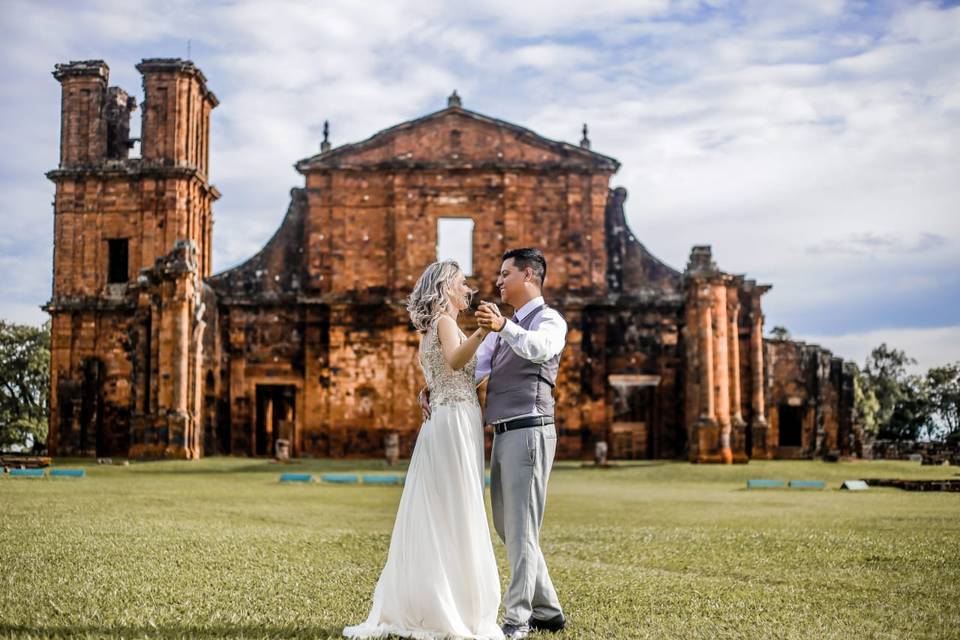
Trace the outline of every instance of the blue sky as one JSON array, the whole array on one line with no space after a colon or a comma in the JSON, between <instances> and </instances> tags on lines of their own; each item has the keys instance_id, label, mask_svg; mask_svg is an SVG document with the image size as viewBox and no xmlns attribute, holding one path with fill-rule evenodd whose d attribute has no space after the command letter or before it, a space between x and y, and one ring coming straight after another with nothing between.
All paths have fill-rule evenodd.
<instances>
[{"instance_id":1,"label":"blue sky","mask_svg":"<svg viewBox=\"0 0 960 640\"><path fill-rule=\"evenodd\" d=\"M441 108L455 87L467 108L521 124L551 138L577 142L583 121L589 123L593 148L623 162L611 185L628 188L628 220L636 236L661 259L682 269L694 244L711 244L720 267L775 285L765 299L767 326L784 325L797 337L817 342L857 362L881 340L904 348L926 366L960 359L960 29L957 2L728 1L652 0L642 2L548 1L448 3L425 0L388 2L7 2L0 3L0 49L8 76L0 88L0 230L0 318L40 323L45 317L38 307L50 297L53 187L42 175L58 163L59 86L50 74L55 62L102 57L111 67L111 82L143 98L136 63L144 57L187 57L187 46L221 101L212 118L211 178L224 195L215 205L214 267L220 271L252 255L272 234L285 212L290 188L303 185L292 164L317 151L324 119L330 120L333 145L362 139L381 129Z\"/></svg>"}]
</instances>

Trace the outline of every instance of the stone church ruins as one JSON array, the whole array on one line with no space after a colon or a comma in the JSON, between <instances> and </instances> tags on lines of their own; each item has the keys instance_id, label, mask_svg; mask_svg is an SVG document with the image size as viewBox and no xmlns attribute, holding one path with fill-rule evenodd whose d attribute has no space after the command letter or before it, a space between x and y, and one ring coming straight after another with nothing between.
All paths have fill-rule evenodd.
<instances>
[{"instance_id":1,"label":"stone church ruins","mask_svg":"<svg viewBox=\"0 0 960 640\"><path fill-rule=\"evenodd\" d=\"M399 434L401 451L410 454L421 420L415 396L423 381L416 357L418 338L401 303L426 265L437 259L438 228L452 220L470 220L475 299L497 300L494 278L506 248L542 247L549 264L544 297L564 315L570 327L557 387L558 455L568 458L590 457L597 441L607 441L613 458L684 458L694 462L744 462L751 458L832 456L855 454L852 375L842 361L815 345L763 338L762 297L771 286L719 269L709 246L696 246L682 271L658 261L632 233L624 215L627 192L610 185L620 163L591 149L586 134L578 145L551 140L523 127L467 110L454 92L444 109L383 130L360 142L334 147L325 139L320 153L295 163L305 182L292 190L286 217L259 254L219 275L211 272L213 205L220 193L209 181L210 113L219 104L202 72L189 60L148 58L136 66L143 78L143 104L109 82L109 67L99 59L57 65L53 75L62 85L60 164L46 175L55 184L53 291L46 308L52 319L52 387L49 448L56 455L196 458L213 454L271 456L278 438L289 440L294 456L380 456L386 434ZM141 108L140 157L131 157L130 117Z\"/></svg>"}]
</instances>

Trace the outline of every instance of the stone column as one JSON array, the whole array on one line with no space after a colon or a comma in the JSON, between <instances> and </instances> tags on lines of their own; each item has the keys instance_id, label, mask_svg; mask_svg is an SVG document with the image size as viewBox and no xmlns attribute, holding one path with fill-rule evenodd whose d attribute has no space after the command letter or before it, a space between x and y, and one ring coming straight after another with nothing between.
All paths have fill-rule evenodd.
<instances>
[{"instance_id":1,"label":"stone column","mask_svg":"<svg viewBox=\"0 0 960 640\"><path fill-rule=\"evenodd\" d=\"M205 305L200 299L200 288L197 284L199 277L198 275L195 282L196 292L194 303L192 342L194 346L193 355L193 374L191 380L193 387L193 397L191 421L191 428L192 436L189 441L189 447L188 458L200 458L203 451L202 417L204 412L203 404L204 400L203 393L204 380L202 371L203 361L203 338L205 331L206 323L204 319Z\"/></svg>"},{"instance_id":2,"label":"stone column","mask_svg":"<svg viewBox=\"0 0 960 640\"><path fill-rule=\"evenodd\" d=\"M711 425L715 424L716 419L715 398L713 390L714 384L712 313L708 299L701 299L699 303L700 321L699 334L700 378L700 393L701 397L700 416L700 421L709 423Z\"/></svg>"},{"instance_id":3,"label":"stone column","mask_svg":"<svg viewBox=\"0 0 960 640\"><path fill-rule=\"evenodd\" d=\"M728 340L730 355L730 392L732 407L732 422L736 425L743 426L745 422L742 416L742 401L741 392L739 338L739 318L740 306L738 302L730 303L728 298Z\"/></svg>"},{"instance_id":4,"label":"stone column","mask_svg":"<svg viewBox=\"0 0 960 640\"><path fill-rule=\"evenodd\" d=\"M155 415L156 424L165 430L166 438L142 449L143 455L179 458L190 458L192 449L191 409L190 404L192 316L195 288L194 284L197 271L196 248L192 241L178 241L173 251L158 260L156 271L160 281L160 316L158 356L159 381Z\"/></svg>"},{"instance_id":5,"label":"stone column","mask_svg":"<svg viewBox=\"0 0 960 640\"><path fill-rule=\"evenodd\" d=\"M715 378L714 391L716 398L716 417L719 427L719 444L721 460L725 463L732 463L730 410L729 353L726 285L722 281L711 285L713 308L716 320L713 344L715 351Z\"/></svg>"},{"instance_id":6,"label":"stone column","mask_svg":"<svg viewBox=\"0 0 960 640\"><path fill-rule=\"evenodd\" d=\"M754 422L766 424L764 390L764 374L763 339L762 335L763 319L762 314L758 313L754 316L751 334L751 348L753 363L753 388L752 401L755 418Z\"/></svg>"},{"instance_id":7,"label":"stone column","mask_svg":"<svg viewBox=\"0 0 960 640\"><path fill-rule=\"evenodd\" d=\"M740 304L738 299L739 293L737 287L730 287L727 293L728 337L730 368L730 389L732 440L732 450L737 458L743 460L747 458L745 431L746 423L743 417L742 408L742 394L739 327Z\"/></svg>"},{"instance_id":8,"label":"stone column","mask_svg":"<svg viewBox=\"0 0 960 640\"><path fill-rule=\"evenodd\" d=\"M696 365L695 369L697 418L690 431L690 462L709 462L715 455L717 436L717 406L715 388L716 381L714 321L714 312L711 293L711 288L707 282L701 281L694 284L695 297L693 307L696 325L694 356Z\"/></svg>"},{"instance_id":9,"label":"stone column","mask_svg":"<svg viewBox=\"0 0 960 640\"><path fill-rule=\"evenodd\" d=\"M751 373L751 402L753 414L751 428L753 432L753 457L770 458L770 453L767 441L768 427L765 415L765 405L764 388L765 378L764 373L763 316L759 307L758 298L753 304L751 315L752 322L750 339Z\"/></svg>"},{"instance_id":10,"label":"stone column","mask_svg":"<svg viewBox=\"0 0 960 640\"><path fill-rule=\"evenodd\" d=\"M173 379L171 389L172 393L170 410L185 414L188 410L189 347L191 334L190 327L189 295L182 289L183 282L176 282L174 290L174 296L170 303L169 312L172 317L172 351L171 360Z\"/></svg>"}]
</instances>

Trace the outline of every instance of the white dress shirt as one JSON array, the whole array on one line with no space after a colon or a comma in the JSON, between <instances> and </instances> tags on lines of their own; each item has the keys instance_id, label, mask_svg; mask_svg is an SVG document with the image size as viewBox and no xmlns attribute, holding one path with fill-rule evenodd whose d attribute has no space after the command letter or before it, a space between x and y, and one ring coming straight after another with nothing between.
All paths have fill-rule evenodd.
<instances>
[{"instance_id":1,"label":"white dress shirt","mask_svg":"<svg viewBox=\"0 0 960 640\"><path fill-rule=\"evenodd\" d=\"M498 340L501 340L519 356L535 363L543 363L557 355L564 349L567 330L566 322L558 312L548 306L531 323L529 329L525 329L508 318L501 332L490 332L478 348L477 357L476 380L477 384L490 375L493 355ZM545 303L542 296L538 296L516 310L517 321L522 321L534 310ZM521 416L512 416L507 419L537 415L535 412Z\"/></svg>"}]
</instances>

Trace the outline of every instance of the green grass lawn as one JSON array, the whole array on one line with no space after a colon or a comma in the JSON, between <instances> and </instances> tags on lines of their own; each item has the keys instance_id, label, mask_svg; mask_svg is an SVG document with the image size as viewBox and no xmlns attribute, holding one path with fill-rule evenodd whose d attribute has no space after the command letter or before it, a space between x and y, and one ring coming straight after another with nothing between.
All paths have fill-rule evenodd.
<instances>
[{"instance_id":1,"label":"green grass lawn","mask_svg":"<svg viewBox=\"0 0 960 640\"><path fill-rule=\"evenodd\" d=\"M729 467L650 461L602 471L560 462L553 473L541 544L570 623L560 638L853 638L960 637L960 494L874 489L856 494L837 490L841 480L866 477L957 478L957 469L902 462L757 462ZM298 638L338 637L343 626L364 620L385 555L401 488L388 486L282 485L276 481L281 471L387 470L381 462L311 460L283 467L264 460L211 458L196 462L159 462L110 467L60 459L58 467L85 466L89 477L78 480L0 479L0 637ZM747 478L827 479L829 490L744 490ZM503 582L508 577L503 546L495 543Z\"/></svg>"}]
</instances>

